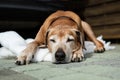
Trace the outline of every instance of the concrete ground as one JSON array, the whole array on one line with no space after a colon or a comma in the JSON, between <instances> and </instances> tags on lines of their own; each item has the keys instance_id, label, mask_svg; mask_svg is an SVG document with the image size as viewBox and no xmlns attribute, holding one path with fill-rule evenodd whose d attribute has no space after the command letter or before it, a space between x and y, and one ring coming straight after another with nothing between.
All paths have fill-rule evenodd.
<instances>
[{"instance_id":1,"label":"concrete ground","mask_svg":"<svg viewBox=\"0 0 120 80\"><path fill-rule=\"evenodd\" d=\"M19 66L18 66L14 64L15 60L13 59L1 59L0 62L0 80L119 80L120 78L120 45L115 45L116 47L116 49L108 51L105 52L101 54L97 53L93 53L86 55L86 57L85 61L81 62L65 64L53 64L50 62L45 62L33 63L29 65Z\"/></svg>"}]
</instances>

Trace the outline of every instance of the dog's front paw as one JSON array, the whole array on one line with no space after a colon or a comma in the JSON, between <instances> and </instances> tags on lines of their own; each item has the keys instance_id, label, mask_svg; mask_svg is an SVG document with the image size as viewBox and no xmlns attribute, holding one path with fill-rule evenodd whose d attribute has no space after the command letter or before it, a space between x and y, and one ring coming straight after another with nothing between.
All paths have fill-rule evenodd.
<instances>
[{"instance_id":1,"label":"dog's front paw","mask_svg":"<svg viewBox=\"0 0 120 80\"><path fill-rule=\"evenodd\" d=\"M83 52L78 50L78 51L73 52L72 59L71 61L74 62L79 62L84 60L84 57Z\"/></svg>"},{"instance_id":2,"label":"dog's front paw","mask_svg":"<svg viewBox=\"0 0 120 80\"><path fill-rule=\"evenodd\" d=\"M96 53L103 53L105 50L105 48L101 46L102 47L96 47L94 51Z\"/></svg>"},{"instance_id":3,"label":"dog's front paw","mask_svg":"<svg viewBox=\"0 0 120 80\"><path fill-rule=\"evenodd\" d=\"M24 51L20 54L22 55L19 55L15 63L17 65L24 65L29 64L34 56L35 55L30 54L32 53L28 53Z\"/></svg>"}]
</instances>

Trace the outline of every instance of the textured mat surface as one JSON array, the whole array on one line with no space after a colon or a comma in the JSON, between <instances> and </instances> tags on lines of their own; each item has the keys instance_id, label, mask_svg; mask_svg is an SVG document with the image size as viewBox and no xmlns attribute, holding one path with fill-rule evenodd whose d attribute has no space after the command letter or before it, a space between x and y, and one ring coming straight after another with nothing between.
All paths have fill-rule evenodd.
<instances>
[{"instance_id":1,"label":"textured mat surface","mask_svg":"<svg viewBox=\"0 0 120 80\"><path fill-rule=\"evenodd\" d=\"M115 45L116 47L116 49L104 52L105 53L98 54L100 53L95 53L87 54L86 57L85 61L77 63L61 64L53 64L49 62L45 62L33 63L29 65L21 66L16 66L14 63L15 60L11 59L1 59L0 62L0 80L34 80L68 80L119 80L120 78L120 45Z\"/></svg>"}]
</instances>

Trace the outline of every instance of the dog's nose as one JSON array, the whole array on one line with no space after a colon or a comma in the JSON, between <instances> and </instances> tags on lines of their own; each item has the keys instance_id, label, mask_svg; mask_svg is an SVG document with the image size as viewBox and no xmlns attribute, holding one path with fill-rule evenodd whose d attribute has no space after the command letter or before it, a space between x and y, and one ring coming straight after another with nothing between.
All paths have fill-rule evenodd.
<instances>
[{"instance_id":1,"label":"dog's nose","mask_svg":"<svg viewBox=\"0 0 120 80\"><path fill-rule=\"evenodd\" d=\"M62 49L58 49L55 54L56 61L61 62L63 62L65 60L65 56L66 56L64 51Z\"/></svg>"}]
</instances>

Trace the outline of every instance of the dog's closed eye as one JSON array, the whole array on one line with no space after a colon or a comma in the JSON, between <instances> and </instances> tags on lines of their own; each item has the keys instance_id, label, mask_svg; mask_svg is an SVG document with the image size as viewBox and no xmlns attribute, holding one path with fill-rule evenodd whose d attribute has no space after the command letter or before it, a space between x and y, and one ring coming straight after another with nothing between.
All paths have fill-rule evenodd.
<instances>
[{"instance_id":1,"label":"dog's closed eye","mask_svg":"<svg viewBox=\"0 0 120 80\"><path fill-rule=\"evenodd\" d=\"M74 39L72 39L68 38L67 41L68 42L74 41Z\"/></svg>"},{"instance_id":2,"label":"dog's closed eye","mask_svg":"<svg viewBox=\"0 0 120 80\"><path fill-rule=\"evenodd\" d=\"M55 43L56 41L54 39L50 39L51 42Z\"/></svg>"}]
</instances>

